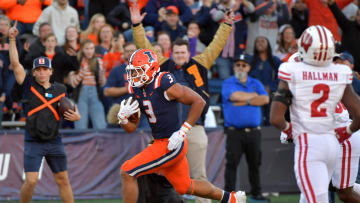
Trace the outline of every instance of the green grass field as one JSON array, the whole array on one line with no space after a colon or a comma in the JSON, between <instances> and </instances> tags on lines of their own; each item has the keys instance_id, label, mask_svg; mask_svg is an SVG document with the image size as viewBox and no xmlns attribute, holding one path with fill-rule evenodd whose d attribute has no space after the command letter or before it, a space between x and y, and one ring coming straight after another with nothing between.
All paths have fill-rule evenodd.
<instances>
[{"instance_id":1,"label":"green grass field","mask_svg":"<svg viewBox=\"0 0 360 203\"><path fill-rule=\"evenodd\" d=\"M299 195L297 194L295 195L281 195L278 197L273 197L275 196L270 197L271 201L271 203L298 203L299 201ZM118 199L107 200L103 199L101 200L77 200L74 202L79 203L122 203L122 200ZM61 203L61 201L32 201L32 203ZM6 201L6 203L14 203L19 201ZM187 203L193 203L196 201L187 201ZM219 201L213 201L213 203L219 203ZM336 203L340 203L340 202L337 198Z\"/></svg>"}]
</instances>

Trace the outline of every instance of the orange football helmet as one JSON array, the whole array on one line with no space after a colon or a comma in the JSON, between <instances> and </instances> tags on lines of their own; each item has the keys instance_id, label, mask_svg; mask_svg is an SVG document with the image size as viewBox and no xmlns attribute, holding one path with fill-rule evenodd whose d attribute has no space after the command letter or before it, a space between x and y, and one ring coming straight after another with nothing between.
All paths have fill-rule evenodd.
<instances>
[{"instance_id":1,"label":"orange football helmet","mask_svg":"<svg viewBox=\"0 0 360 203\"><path fill-rule=\"evenodd\" d=\"M127 77L129 84L133 87L140 87L153 81L155 75L160 71L160 67L158 57L155 53L155 52L149 49L137 49L131 56L129 60L128 66L126 68L127 73Z\"/></svg>"}]
</instances>

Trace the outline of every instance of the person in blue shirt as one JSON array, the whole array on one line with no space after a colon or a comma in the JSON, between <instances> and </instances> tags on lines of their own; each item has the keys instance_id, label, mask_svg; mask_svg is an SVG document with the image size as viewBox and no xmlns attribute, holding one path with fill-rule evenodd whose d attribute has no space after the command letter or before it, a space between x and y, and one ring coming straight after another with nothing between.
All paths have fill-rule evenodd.
<instances>
[{"instance_id":1,"label":"person in blue shirt","mask_svg":"<svg viewBox=\"0 0 360 203\"><path fill-rule=\"evenodd\" d=\"M256 200L268 200L261 195L260 176L259 170L261 161L261 136L260 127L262 119L262 113L261 106L265 105L269 103L269 95L260 81L247 75L251 69L249 55L243 54L235 59L233 68L234 72L234 76L231 77L223 82L222 91L222 95L224 118L225 132L227 136L226 141L226 156L225 179L225 191L230 191L235 190L237 167L241 159L242 154L245 154L248 165L249 177L251 188L251 195L249 198Z\"/></svg>"}]
</instances>

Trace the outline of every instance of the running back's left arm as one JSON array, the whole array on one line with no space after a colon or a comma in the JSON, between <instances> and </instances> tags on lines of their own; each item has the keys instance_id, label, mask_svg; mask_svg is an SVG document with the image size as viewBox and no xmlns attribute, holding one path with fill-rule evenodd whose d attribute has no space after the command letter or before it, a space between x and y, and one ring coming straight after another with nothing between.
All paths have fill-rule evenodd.
<instances>
[{"instance_id":1,"label":"running back's left arm","mask_svg":"<svg viewBox=\"0 0 360 203\"><path fill-rule=\"evenodd\" d=\"M175 100L184 104L192 106L190 108L190 109L187 120L185 121L188 123L192 126L194 126L196 122L199 118L206 104L204 100L201 96L191 89L185 86L184 86L177 83L172 86L166 90L166 94L170 101L171 100Z\"/></svg>"},{"instance_id":2,"label":"running back's left arm","mask_svg":"<svg viewBox=\"0 0 360 203\"><path fill-rule=\"evenodd\" d=\"M359 96L355 93L350 83L346 86L341 102L342 100L342 102L348 110L353 120L352 124L350 126L350 130L353 132L358 131L356 130L360 129L360 100Z\"/></svg>"}]
</instances>

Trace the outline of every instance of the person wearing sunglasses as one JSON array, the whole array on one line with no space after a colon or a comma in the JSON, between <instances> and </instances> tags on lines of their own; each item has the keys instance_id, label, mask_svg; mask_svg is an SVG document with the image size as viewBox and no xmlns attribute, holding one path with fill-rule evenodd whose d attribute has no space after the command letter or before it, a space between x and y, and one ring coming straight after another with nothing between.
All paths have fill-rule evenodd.
<instances>
[{"instance_id":1,"label":"person wearing sunglasses","mask_svg":"<svg viewBox=\"0 0 360 203\"><path fill-rule=\"evenodd\" d=\"M222 95L224 118L225 134L227 135L226 140L225 190L233 191L236 185L237 165L238 167L242 155L245 154L248 165L249 177L251 188L251 193L249 199L268 201L268 199L262 196L261 191L260 179L261 147L261 136L260 127L262 120L262 113L261 106L265 105L269 103L269 96L262 83L258 80L247 75L251 68L249 55L243 54L234 59L234 64L233 68L234 72L234 76L231 77L223 82L222 91Z\"/></svg>"}]
</instances>

